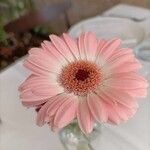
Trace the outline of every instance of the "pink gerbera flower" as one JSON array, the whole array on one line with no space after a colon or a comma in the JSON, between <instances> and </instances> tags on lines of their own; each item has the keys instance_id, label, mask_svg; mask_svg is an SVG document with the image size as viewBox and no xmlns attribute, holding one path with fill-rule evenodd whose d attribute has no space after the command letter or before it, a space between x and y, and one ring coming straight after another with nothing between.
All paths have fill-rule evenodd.
<instances>
[{"instance_id":1,"label":"pink gerbera flower","mask_svg":"<svg viewBox=\"0 0 150 150\"><path fill-rule=\"evenodd\" d=\"M127 48L121 48L121 39L115 39L108 41L96 38L95 34L90 32L82 34L76 39L71 38L68 34L63 34L62 38L55 35L50 35L51 42L46 40L42 43L40 48L33 48L29 51L29 55L23 65L33 72L20 87L22 103L28 107L35 107L39 109L37 117L37 124L41 126L47 123L51 126L53 130L62 128L70 123L75 119L77 119L79 126L84 133L90 133L92 130L95 122L104 122L116 124L126 121L135 114L138 106L137 97L142 97L146 96L146 89L148 85L147 81L141 76L137 72L141 65L135 57L131 49Z\"/></svg>"}]
</instances>

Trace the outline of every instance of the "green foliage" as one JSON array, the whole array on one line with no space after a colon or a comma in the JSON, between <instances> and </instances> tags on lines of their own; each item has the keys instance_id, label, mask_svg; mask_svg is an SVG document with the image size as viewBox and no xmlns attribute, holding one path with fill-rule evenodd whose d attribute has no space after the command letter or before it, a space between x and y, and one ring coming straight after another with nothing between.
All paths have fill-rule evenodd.
<instances>
[{"instance_id":1,"label":"green foliage","mask_svg":"<svg viewBox=\"0 0 150 150\"><path fill-rule=\"evenodd\" d=\"M0 43L4 43L2 44L7 45L7 35L2 26L0 24Z\"/></svg>"},{"instance_id":2,"label":"green foliage","mask_svg":"<svg viewBox=\"0 0 150 150\"><path fill-rule=\"evenodd\" d=\"M29 10L33 8L33 4L32 0L0 0L0 10L1 8L1 7L5 6L4 11L2 13L5 17L5 22L10 22L10 21L15 19L19 17L25 13Z\"/></svg>"},{"instance_id":3,"label":"green foliage","mask_svg":"<svg viewBox=\"0 0 150 150\"><path fill-rule=\"evenodd\" d=\"M9 22L19 17L24 14L28 10L33 8L33 4L32 0L0 0L0 44L8 45L7 40L8 36L4 29L4 25Z\"/></svg>"},{"instance_id":4,"label":"green foliage","mask_svg":"<svg viewBox=\"0 0 150 150\"><path fill-rule=\"evenodd\" d=\"M9 44L7 42L7 34L4 29L3 24L3 17L1 15L0 20L0 43L1 43L5 45Z\"/></svg>"}]
</instances>

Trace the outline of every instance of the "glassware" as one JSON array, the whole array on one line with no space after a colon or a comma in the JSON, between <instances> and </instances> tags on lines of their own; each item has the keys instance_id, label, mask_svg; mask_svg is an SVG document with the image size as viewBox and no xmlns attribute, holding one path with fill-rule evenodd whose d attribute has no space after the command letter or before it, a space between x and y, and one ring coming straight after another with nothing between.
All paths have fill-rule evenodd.
<instances>
[{"instance_id":1,"label":"glassware","mask_svg":"<svg viewBox=\"0 0 150 150\"><path fill-rule=\"evenodd\" d=\"M77 123L78 122L73 122L73 123L69 125L62 129L59 133L59 137L61 142L65 149L66 150L94 150L94 149L91 144L91 142L97 138L100 134L101 133L100 130L100 126L101 128L100 124L95 124L93 131L90 134L86 135L82 132Z\"/></svg>"},{"instance_id":2,"label":"glassware","mask_svg":"<svg viewBox=\"0 0 150 150\"><path fill-rule=\"evenodd\" d=\"M150 38L148 39L143 42L138 46L136 47L135 51L136 55L142 64L143 66L141 70L141 72L149 82L150 84Z\"/></svg>"}]
</instances>

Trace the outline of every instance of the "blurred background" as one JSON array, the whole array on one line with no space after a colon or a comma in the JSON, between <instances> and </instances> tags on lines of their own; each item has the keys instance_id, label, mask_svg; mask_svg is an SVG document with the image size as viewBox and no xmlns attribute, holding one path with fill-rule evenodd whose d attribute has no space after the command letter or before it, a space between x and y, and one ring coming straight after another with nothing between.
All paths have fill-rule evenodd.
<instances>
[{"instance_id":1,"label":"blurred background","mask_svg":"<svg viewBox=\"0 0 150 150\"><path fill-rule=\"evenodd\" d=\"M72 25L84 19L98 15L99 15L110 8L120 3L128 4L142 7L146 8L150 8L150 0L0 0L0 70L4 69L13 62L26 54L30 47L39 46L40 42L44 40L44 39L48 39L48 35L51 33L61 34L62 32L66 32Z\"/></svg>"},{"instance_id":2,"label":"blurred background","mask_svg":"<svg viewBox=\"0 0 150 150\"><path fill-rule=\"evenodd\" d=\"M111 39L115 37L121 38L123 43L121 47L126 47L133 48L135 54L143 66L140 72L150 83L150 0L0 0L0 150L40 150L42 149L47 150L51 149L58 150L62 149L61 145L58 141L58 136L55 134L47 132L47 127L42 128L40 129L35 126L35 111L24 109L21 106L18 89L22 81L26 79L30 72L22 66L24 60L28 51L32 47L40 46L41 41L49 39L49 34L53 33L59 35L66 31L73 37L77 37L82 32L87 31L91 31L95 32L98 38ZM102 135L98 141L92 144L98 149L109 150L150 150L150 116L150 89L149 87L146 100L141 101L139 109L136 115L126 124L116 127L106 127L102 128Z\"/></svg>"}]
</instances>

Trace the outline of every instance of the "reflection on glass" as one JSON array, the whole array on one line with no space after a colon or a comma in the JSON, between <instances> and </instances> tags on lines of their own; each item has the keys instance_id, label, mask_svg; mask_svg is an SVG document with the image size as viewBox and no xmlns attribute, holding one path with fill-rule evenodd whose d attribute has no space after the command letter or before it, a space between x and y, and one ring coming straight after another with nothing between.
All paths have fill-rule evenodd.
<instances>
[{"instance_id":1,"label":"reflection on glass","mask_svg":"<svg viewBox=\"0 0 150 150\"><path fill-rule=\"evenodd\" d=\"M136 51L136 55L141 62L143 66L142 70L141 68L141 73L145 76L148 81L150 82L150 39L149 39L145 41L137 47L135 53Z\"/></svg>"}]
</instances>

